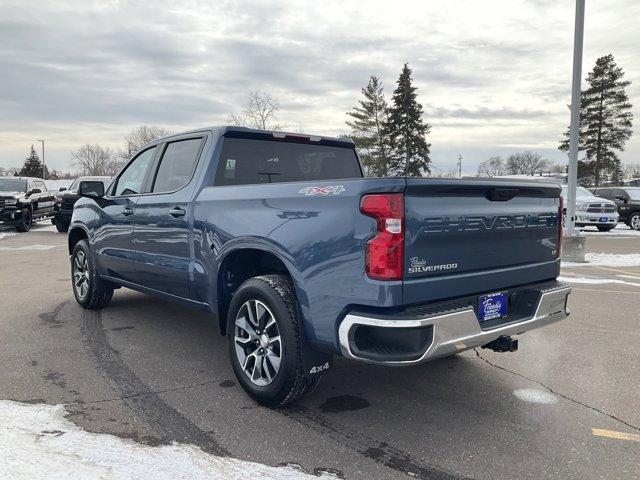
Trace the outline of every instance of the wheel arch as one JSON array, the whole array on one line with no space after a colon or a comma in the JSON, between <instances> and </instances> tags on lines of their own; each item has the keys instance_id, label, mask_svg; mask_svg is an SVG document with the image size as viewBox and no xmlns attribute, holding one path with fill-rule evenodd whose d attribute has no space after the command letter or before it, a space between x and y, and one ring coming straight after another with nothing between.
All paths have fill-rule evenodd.
<instances>
[{"instance_id":1,"label":"wheel arch","mask_svg":"<svg viewBox=\"0 0 640 480\"><path fill-rule=\"evenodd\" d=\"M75 247L78 242L83 239L87 239L88 241L89 236L87 231L83 227L79 226L74 226L69 230L68 237L68 251L71 256Z\"/></svg>"},{"instance_id":2,"label":"wheel arch","mask_svg":"<svg viewBox=\"0 0 640 480\"><path fill-rule=\"evenodd\" d=\"M277 273L288 275L292 280L296 293L300 299L294 268L274 251L252 247L241 247L228 252L221 261L217 274L216 291L217 315L221 334L226 334L226 323L229 305L233 294L242 283L250 278L261 275Z\"/></svg>"}]
</instances>

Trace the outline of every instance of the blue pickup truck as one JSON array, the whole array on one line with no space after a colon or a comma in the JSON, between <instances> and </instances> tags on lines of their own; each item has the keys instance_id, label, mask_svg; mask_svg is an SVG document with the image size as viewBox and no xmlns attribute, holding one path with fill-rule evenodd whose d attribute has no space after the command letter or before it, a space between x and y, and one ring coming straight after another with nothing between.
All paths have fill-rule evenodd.
<instances>
[{"instance_id":1,"label":"blue pickup truck","mask_svg":"<svg viewBox=\"0 0 640 480\"><path fill-rule=\"evenodd\" d=\"M365 178L352 140L264 131L227 126L193 131L157 140L145 146L131 159L105 191L103 182L81 181L68 236L74 296L83 308L98 309L107 306L116 288L127 287L215 314L222 334L228 337L230 361L240 384L253 399L267 406L285 405L313 389L336 355L364 362L393 366L410 365L477 347L509 352L518 348L514 335L566 318L570 286L558 282L562 236L560 187L537 182L416 178Z\"/></svg>"}]
</instances>

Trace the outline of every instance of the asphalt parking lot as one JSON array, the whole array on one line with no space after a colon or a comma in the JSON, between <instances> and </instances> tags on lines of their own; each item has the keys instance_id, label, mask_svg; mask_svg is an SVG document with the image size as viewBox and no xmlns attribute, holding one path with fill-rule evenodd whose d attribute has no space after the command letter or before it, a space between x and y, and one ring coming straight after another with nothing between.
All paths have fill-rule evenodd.
<instances>
[{"instance_id":1,"label":"asphalt parking lot","mask_svg":"<svg viewBox=\"0 0 640 480\"><path fill-rule=\"evenodd\" d=\"M618 228L611 235L590 232L586 249L595 255L591 264L564 267L562 277L575 283L570 302L572 314L566 321L520 336L520 351L507 355L480 349L419 366L400 369L369 366L339 359L315 392L296 405L276 411L257 406L241 390L228 363L225 339L218 334L212 317L124 289L117 290L111 305L101 312L84 311L73 301L65 237L49 225L42 225L23 235L0 234L0 399L32 404L64 404L70 420L85 431L111 434L153 446L175 442L196 444L209 454L252 461L273 466L292 465L311 475L355 479L462 479L505 479L576 478L634 479L640 477L640 265L640 235Z\"/></svg>"}]
</instances>

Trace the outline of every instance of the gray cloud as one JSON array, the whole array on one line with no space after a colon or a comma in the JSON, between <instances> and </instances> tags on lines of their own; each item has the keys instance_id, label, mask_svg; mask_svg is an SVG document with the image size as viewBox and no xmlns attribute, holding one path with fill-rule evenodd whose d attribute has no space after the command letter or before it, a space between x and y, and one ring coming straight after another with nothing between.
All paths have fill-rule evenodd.
<instances>
[{"instance_id":1,"label":"gray cloud","mask_svg":"<svg viewBox=\"0 0 640 480\"><path fill-rule=\"evenodd\" d=\"M281 99L280 121L315 133L346 133L345 112L351 109L371 73L381 76L388 97L403 63L410 62L427 121L433 125L431 141L435 160L445 163L452 151L467 151L471 160L505 148L502 139L551 151L566 126L570 76L573 3L567 0L493 0L485 2L416 2L409 5L323 1L301 5L288 1L262 3L242 0L205 3L157 1L153 3L65 0L33 3L29 1L5 0L0 8L0 166L20 164L31 142L38 138L47 137L51 162L59 168L68 168L69 150L84 142L100 142L117 147L122 135L130 128L144 122L178 129L225 122L231 113L240 109L250 88L268 90ZM639 40L624 13L639 9L632 0L615 0L616 8L594 5L592 15L608 15L607 27L591 26L590 33L600 41L596 49L591 42L585 52L585 72L596 57L614 47L631 79L640 77ZM623 155L628 159L640 154L640 146L634 138ZM620 11L618 23L629 30L625 37L619 30L613 31L612 10ZM630 92L637 92L638 81Z\"/></svg>"}]
</instances>

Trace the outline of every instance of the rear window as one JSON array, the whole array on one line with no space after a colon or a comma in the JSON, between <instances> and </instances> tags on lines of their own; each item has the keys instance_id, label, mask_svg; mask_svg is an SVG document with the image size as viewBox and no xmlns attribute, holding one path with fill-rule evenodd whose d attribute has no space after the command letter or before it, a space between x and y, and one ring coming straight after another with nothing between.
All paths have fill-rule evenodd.
<instances>
[{"instance_id":1,"label":"rear window","mask_svg":"<svg viewBox=\"0 0 640 480\"><path fill-rule=\"evenodd\" d=\"M295 181L361 178L362 174L354 149L331 146L264 140L237 138L225 138L214 185L234 185L287 182Z\"/></svg>"},{"instance_id":2,"label":"rear window","mask_svg":"<svg viewBox=\"0 0 640 480\"><path fill-rule=\"evenodd\" d=\"M155 193L162 192L171 192L179 189L189 182L193 174L199 154L202 142L202 138L197 138L173 142L168 144L165 150L159 166L152 191Z\"/></svg>"}]
</instances>

